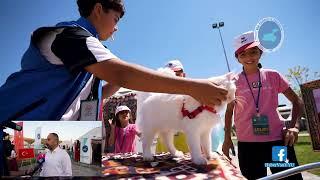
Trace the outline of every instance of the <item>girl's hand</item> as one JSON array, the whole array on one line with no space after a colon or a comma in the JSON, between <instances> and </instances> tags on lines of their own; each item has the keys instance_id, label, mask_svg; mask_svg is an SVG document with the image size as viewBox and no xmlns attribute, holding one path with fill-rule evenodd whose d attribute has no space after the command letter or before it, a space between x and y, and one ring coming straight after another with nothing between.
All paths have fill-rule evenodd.
<instances>
[{"instance_id":1,"label":"girl's hand","mask_svg":"<svg viewBox=\"0 0 320 180\"><path fill-rule=\"evenodd\" d=\"M295 128L285 129L284 132L284 140L285 146L289 146L287 145L291 146L296 143L298 139L298 135L299 131L298 129L294 127Z\"/></svg>"},{"instance_id":2,"label":"girl's hand","mask_svg":"<svg viewBox=\"0 0 320 180\"><path fill-rule=\"evenodd\" d=\"M140 138L141 138L141 134L143 134L139 131L136 131L136 135Z\"/></svg>"},{"instance_id":3,"label":"girl's hand","mask_svg":"<svg viewBox=\"0 0 320 180\"><path fill-rule=\"evenodd\" d=\"M110 119L108 120L111 127L113 130L115 127L115 122L114 124L112 119Z\"/></svg>"},{"instance_id":4,"label":"girl's hand","mask_svg":"<svg viewBox=\"0 0 320 180\"><path fill-rule=\"evenodd\" d=\"M222 150L224 154L225 155L227 156L230 161L231 159L229 155L230 149L234 149L234 146L232 141L231 138L225 138L224 142L223 143Z\"/></svg>"}]
</instances>

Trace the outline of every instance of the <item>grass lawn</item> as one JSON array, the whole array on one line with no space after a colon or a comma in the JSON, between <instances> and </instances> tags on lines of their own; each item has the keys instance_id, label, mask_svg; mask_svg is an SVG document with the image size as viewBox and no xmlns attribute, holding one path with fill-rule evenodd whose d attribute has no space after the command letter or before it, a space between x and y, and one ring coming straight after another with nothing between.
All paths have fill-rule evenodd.
<instances>
[{"instance_id":1,"label":"grass lawn","mask_svg":"<svg viewBox=\"0 0 320 180\"><path fill-rule=\"evenodd\" d=\"M299 165L302 165L314 162L320 162L320 152L315 152L312 150L312 146L310 137L308 136L300 136L298 140L298 142L295 146L295 150ZM316 175L320 176L320 170L319 168L314 170L308 171L309 172Z\"/></svg>"}]
</instances>

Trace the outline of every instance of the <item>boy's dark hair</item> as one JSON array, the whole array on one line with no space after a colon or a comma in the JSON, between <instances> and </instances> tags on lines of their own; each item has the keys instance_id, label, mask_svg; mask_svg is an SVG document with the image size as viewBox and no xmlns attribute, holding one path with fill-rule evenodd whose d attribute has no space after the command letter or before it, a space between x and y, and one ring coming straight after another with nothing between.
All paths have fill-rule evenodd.
<instances>
[{"instance_id":1,"label":"boy's dark hair","mask_svg":"<svg viewBox=\"0 0 320 180\"><path fill-rule=\"evenodd\" d=\"M85 18L89 16L91 13L96 3L101 3L102 6L105 12L107 12L111 9L120 13L120 18L122 18L125 12L125 10L123 0L77 0L78 10L81 16Z\"/></svg>"}]
</instances>

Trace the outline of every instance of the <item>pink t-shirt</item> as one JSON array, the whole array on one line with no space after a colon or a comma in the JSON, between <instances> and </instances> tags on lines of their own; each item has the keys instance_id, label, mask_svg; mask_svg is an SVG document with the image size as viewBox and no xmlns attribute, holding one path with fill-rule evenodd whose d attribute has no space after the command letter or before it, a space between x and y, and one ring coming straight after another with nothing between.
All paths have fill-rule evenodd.
<instances>
[{"instance_id":1,"label":"pink t-shirt","mask_svg":"<svg viewBox=\"0 0 320 180\"><path fill-rule=\"evenodd\" d=\"M134 124L128 124L127 127L123 128L115 127L115 153L122 153L131 152L135 152L135 143L136 129L136 125Z\"/></svg>"},{"instance_id":2,"label":"pink t-shirt","mask_svg":"<svg viewBox=\"0 0 320 180\"><path fill-rule=\"evenodd\" d=\"M268 117L269 123L269 135L255 135L253 131L252 121L252 117L256 114L256 104L253 98L251 93L247 82L245 77L243 73L239 73L239 78L236 83L237 90L236 91L236 96L238 100L235 106L234 113L234 119L236 130L238 140L242 142L262 142L273 141L282 139L282 128L284 127L284 123L281 121L277 112L278 102L278 94L284 92L289 86L289 82L281 75L277 71L268 69L260 69L261 78L261 82L262 86L260 92L259 108L260 114ZM258 89L257 83L259 80L259 72L247 76L248 80L256 100L258 96Z\"/></svg>"}]
</instances>

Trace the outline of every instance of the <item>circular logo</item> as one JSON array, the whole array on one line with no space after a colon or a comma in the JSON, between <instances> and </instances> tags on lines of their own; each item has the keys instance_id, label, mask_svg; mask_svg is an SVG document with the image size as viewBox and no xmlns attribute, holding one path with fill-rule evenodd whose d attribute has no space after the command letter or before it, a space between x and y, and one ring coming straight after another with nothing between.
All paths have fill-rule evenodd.
<instances>
[{"instance_id":1,"label":"circular logo","mask_svg":"<svg viewBox=\"0 0 320 180\"><path fill-rule=\"evenodd\" d=\"M88 146L86 145L85 144L82 148L83 153L84 152L87 152L88 150Z\"/></svg>"},{"instance_id":2,"label":"circular logo","mask_svg":"<svg viewBox=\"0 0 320 180\"><path fill-rule=\"evenodd\" d=\"M259 21L255 28L255 40L260 42L261 47L262 47L264 52L273 52L279 49L281 46L283 42L284 36L284 32L282 26L278 20L272 17L268 17Z\"/></svg>"},{"instance_id":3,"label":"circular logo","mask_svg":"<svg viewBox=\"0 0 320 180\"><path fill-rule=\"evenodd\" d=\"M37 133L37 139L40 139L41 138L39 133L38 135Z\"/></svg>"}]
</instances>

